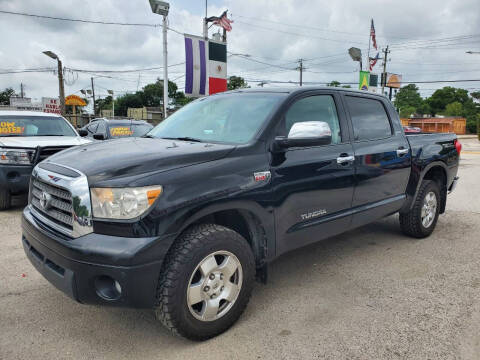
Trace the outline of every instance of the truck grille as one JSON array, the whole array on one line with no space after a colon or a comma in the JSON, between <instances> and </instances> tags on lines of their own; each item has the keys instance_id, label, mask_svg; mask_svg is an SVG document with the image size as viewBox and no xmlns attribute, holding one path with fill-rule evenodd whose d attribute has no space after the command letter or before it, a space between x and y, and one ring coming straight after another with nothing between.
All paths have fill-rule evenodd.
<instances>
[{"instance_id":1,"label":"truck grille","mask_svg":"<svg viewBox=\"0 0 480 360\"><path fill-rule=\"evenodd\" d=\"M69 232L73 231L73 213L72 196L70 192L64 189L48 184L37 178L32 178L31 195L31 205L43 216L57 225L63 228Z\"/></svg>"},{"instance_id":2,"label":"truck grille","mask_svg":"<svg viewBox=\"0 0 480 360\"><path fill-rule=\"evenodd\" d=\"M70 147L71 146L56 146L52 147L38 147L34 159L34 165L44 160L54 154Z\"/></svg>"}]
</instances>

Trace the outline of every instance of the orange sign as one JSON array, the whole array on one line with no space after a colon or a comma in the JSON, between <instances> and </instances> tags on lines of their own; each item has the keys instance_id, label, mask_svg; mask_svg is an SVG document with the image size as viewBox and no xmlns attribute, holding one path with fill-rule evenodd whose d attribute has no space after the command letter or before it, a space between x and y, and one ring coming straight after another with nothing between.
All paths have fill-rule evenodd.
<instances>
[{"instance_id":1,"label":"orange sign","mask_svg":"<svg viewBox=\"0 0 480 360\"><path fill-rule=\"evenodd\" d=\"M110 131L111 136L129 136L133 135L133 131L128 127L112 127L111 126Z\"/></svg>"},{"instance_id":2,"label":"orange sign","mask_svg":"<svg viewBox=\"0 0 480 360\"><path fill-rule=\"evenodd\" d=\"M85 101L80 96L74 95L70 95L65 98L65 105L84 106L86 106L87 105Z\"/></svg>"},{"instance_id":3,"label":"orange sign","mask_svg":"<svg viewBox=\"0 0 480 360\"><path fill-rule=\"evenodd\" d=\"M0 137L1 135L12 134L23 134L25 127L15 126L15 122L2 121L4 122L0 122Z\"/></svg>"}]
</instances>

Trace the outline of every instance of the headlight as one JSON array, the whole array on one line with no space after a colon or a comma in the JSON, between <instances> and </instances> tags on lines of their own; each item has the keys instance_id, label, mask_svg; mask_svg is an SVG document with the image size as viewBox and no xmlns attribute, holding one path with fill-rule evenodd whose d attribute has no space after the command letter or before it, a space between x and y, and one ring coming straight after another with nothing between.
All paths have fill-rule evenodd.
<instances>
[{"instance_id":1,"label":"headlight","mask_svg":"<svg viewBox=\"0 0 480 360\"><path fill-rule=\"evenodd\" d=\"M95 218L120 219L131 219L142 215L155 201L162 193L162 186L151 186L147 187L125 188L91 188L92 213Z\"/></svg>"},{"instance_id":2,"label":"headlight","mask_svg":"<svg viewBox=\"0 0 480 360\"><path fill-rule=\"evenodd\" d=\"M30 157L32 153L31 151L20 149L0 149L0 164L7 164L26 165L30 165L31 161Z\"/></svg>"}]
</instances>

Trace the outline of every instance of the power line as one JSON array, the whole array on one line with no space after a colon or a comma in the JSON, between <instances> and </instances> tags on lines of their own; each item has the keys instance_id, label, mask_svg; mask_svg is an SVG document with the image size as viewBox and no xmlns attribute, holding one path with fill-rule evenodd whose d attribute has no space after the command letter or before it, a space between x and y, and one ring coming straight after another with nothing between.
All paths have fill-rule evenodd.
<instances>
[{"instance_id":1,"label":"power line","mask_svg":"<svg viewBox=\"0 0 480 360\"><path fill-rule=\"evenodd\" d=\"M35 14L16 12L10 11L0 10L0 13L5 14L20 16L25 16L29 17L46 19L53 20L65 21L96 24L107 25L132 26L149 27L159 27L162 25L160 24L136 23L132 23L112 22L92 20L79 19L59 17L50 16Z\"/></svg>"}]
</instances>

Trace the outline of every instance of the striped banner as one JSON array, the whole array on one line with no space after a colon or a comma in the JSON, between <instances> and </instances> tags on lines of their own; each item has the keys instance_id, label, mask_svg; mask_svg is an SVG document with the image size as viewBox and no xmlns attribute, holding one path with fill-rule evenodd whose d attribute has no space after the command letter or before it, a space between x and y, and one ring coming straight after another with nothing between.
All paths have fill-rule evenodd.
<instances>
[{"instance_id":1,"label":"striped banner","mask_svg":"<svg viewBox=\"0 0 480 360\"><path fill-rule=\"evenodd\" d=\"M197 97L208 95L207 69L208 49L208 42L205 41L204 38L185 34L186 71L185 94L186 96Z\"/></svg>"}]
</instances>

